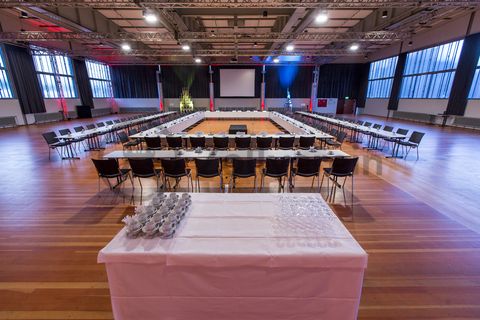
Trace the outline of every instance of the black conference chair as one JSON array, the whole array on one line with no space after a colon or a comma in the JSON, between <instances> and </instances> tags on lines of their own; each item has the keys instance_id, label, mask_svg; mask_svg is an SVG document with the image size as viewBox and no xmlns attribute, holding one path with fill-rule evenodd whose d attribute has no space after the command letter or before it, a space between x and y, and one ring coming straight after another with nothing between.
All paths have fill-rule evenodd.
<instances>
[{"instance_id":1,"label":"black conference chair","mask_svg":"<svg viewBox=\"0 0 480 320\"><path fill-rule=\"evenodd\" d=\"M313 189L315 178L317 178L317 186L320 190L319 180L319 175L320 167L322 159L320 158L299 158L297 162L296 167L291 168L290 175L290 186L292 190L295 186L295 180L296 176L307 177L312 177L311 189Z\"/></svg>"},{"instance_id":2,"label":"black conference chair","mask_svg":"<svg viewBox=\"0 0 480 320\"><path fill-rule=\"evenodd\" d=\"M98 182L98 192L100 192L100 180L103 179L107 182L110 190L114 190L118 186L122 184L128 178L132 179L129 174L131 170L129 169L120 169L117 160L113 159L92 159L97 171L99 179ZM113 186L109 179L116 179L116 184ZM131 180L132 184L133 186L133 180Z\"/></svg>"},{"instance_id":3,"label":"black conference chair","mask_svg":"<svg viewBox=\"0 0 480 320\"><path fill-rule=\"evenodd\" d=\"M48 145L49 151L49 161L51 158L51 150L55 150L62 159L64 159L63 152L63 148L67 147L70 143L69 142L61 141L58 139L56 133L52 131L52 132L43 133L42 135L44 139Z\"/></svg>"},{"instance_id":4,"label":"black conference chair","mask_svg":"<svg viewBox=\"0 0 480 320\"><path fill-rule=\"evenodd\" d=\"M256 148L260 150L266 150L271 149L273 140L272 136L268 137L257 136L256 139Z\"/></svg>"},{"instance_id":5,"label":"black conference chair","mask_svg":"<svg viewBox=\"0 0 480 320\"><path fill-rule=\"evenodd\" d=\"M136 146L138 149L141 142L138 140L130 140L124 131L119 131L118 133L117 131L117 135L121 143L122 143L123 149L127 148L128 149Z\"/></svg>"},{"instance_id":6,"label":"black conference chair","mask_svg":"<svg viewBox=\"0 0 480 320\"><path fill-rule=\"evenodd\" d=\"M205 136L192 136L188 139L190 140L190 145L192 149L195 149L199 147L203 149L205 149L206 144L206 140Z\"/></svg>"},{"instance_id":7,"label":"black conference chair","mask_svg":"<svg viewBox=\"0 0 480 320\"><path fill-rule=\"evenodd\" d=\"M315 136L300 136L299 141L299 148L305 150L309 149L310 147L314 146L315 140Z\"/></svg>"},{"instance_id":8,"label":"black conference chair","mask_svg":"<svg viewBox=\"0 0 480 320\"><path fill-rule=\"evenodd\" d=\"M147 148L147 150L161 150L162 148L161 140L160 137L145 137L144 140L146 144Z\"/></svg>"},{"instance_id":9,"label":"black conference chair","mask_svg":"<svg viewBox=\"0 0 480 320\"><path fill-rule=\"evenodd\" d=\"M385 125L383 129L385 131L389 132L393 132L394 127L393 126Z\"/></svg>"},{"instance_id":10,"label":"black conference chair","mask_svg":"<svg viewBox=\"0 0 480 320\"><path fill-rule=\"evenodd\" d=\"M105 123L101 122L97 122L99 123L96 123L96 125L98 128L105 127Z\"/></svg>"},{"instance_id":11,"label":"black conference chair","mask_svg":"<svg viewBox=\"0 0 480 320\"><path fill-rule=\"evenodd\" d=\"M221 164L220 159L216 158L210 159L195 158L196 172L196 177L197 191L200 192L200 177L205 178L209 178L220 177L220 192L223 187L223 180Z\"/></svg>"},{"instance_id":12,"label":"black conference chair","mask_svg":"<svg viewBox=\"0 0 480 320\"><path fill-rule=\"evenodd\" d=\"M142 159L134 158L130 158L128 159L132 173L132 178L138 178L142 193L143 191L143 186L141 182L141 178L151 178L155 176L156 180L157 192L159 188L159 182L161 177L162 169L155 169L153 161L151 158L140 158ZM132 179L132 185L134 189L134 184Z\"/></svg>"},{"instance_id":13,"label":"black conference chair","mask_svg":"<svg viewBox=\"0 0 480 320\"><path fill-rule=\"evenodd\" d=\"M237 150L246 150L250 149L251 142L251 138L250 136L244 137L239 136L235 137L235 146Z\"/></svg>"},{"instance_id":14,"label":"black conference chair","mask_svg":"<svg viewBox=\"0 0 480 320\"><path fill-rule=\"evenodd\" d=\"M179 149L182 149L183 147L183 138L180 136L168 136L166 137L168 148L171 149L175 150Z\"/></svg>"},{"instance_id":15,"label":"black conference chair","mask_svg":"<svg viewBox=\"0 0 480 320\"><path fill-rule=\"evenodd\" d=\"M331 140L333 139L326 140L326 144L330 147L336 148L340 148L341 150L341 147L347 135L346 132L342 131L338 133L335 140Z\"/></svg>"},{"instance_id":16,"label":"black conference chair","mask_svg":"<svg viewBox=\"0 0 480 320\"><path fill-rule=\"evenodd\" d=\"M247 178L254 177L254 190L256 193L256 159L237 159L233 158L233 166L232 175L229 184L233 190L236 186L236 178Z\"/></svg>"},{"instance_id":17,"label":"black conference chair","mask_svg":"<svg viewBox=\"0 0 480 320\"><path fill-rule=\"evenodd\" d=\"M108 125L113 125L114 122L110 120L105 122L107 126Z\"/></svg>"},{"instance_id":18,"label":"black conference chair","mask_svg":"<svg viewBox=\"0 0 480 320\"><path fill-rule=\"evenodd\" d=\"M84 141L86 139L84 138L75 138L68 141L71 143L75 146L75 149L78 149L80 143ZM72 134L71 130L67 128L65 129L60 129L59 131L60 135L65 135Z\"/></svg>"},{"instance_id":19,"label":"black conference chair","mask_svg":"<svg viewBox=\"0 0 480 320\"><path fill-rule=\"evenodd\" d=\"M229 138L227 137L222 137L214 136L213 139L214 145L214 149L221 150L227 150L228 148L229 142Z\"/></svg>"},{"instance_id":20,"label":"black conference chair","mask_svg":"<svg viewBox=\"0 0 480 320\"><path fill-rule=\"evenodd\" d=\"M286 150L293 149L295 138L294 136L280 136L278 140L278 149Z\"/></svg>"},{"instance_id":21,"label":"black conference chair","mask_svg":"<svg viewBox=\"0 0 480 320\"><path fill-rule=\"evenodd\" d=\"M408 141L397 141L397 145L398 144L407 149L405 155L404 159L407 159L407 157L411 149L416 149L417 153L417 161L419 158L419 145L425 134L425 133L414 131L410 137Z\"/></svg>"},{"instance_id":22,"label":"black conference chair","mask_svg":"<svg viewBox=\"0 0 480 320\"><path fill-rule=\"evenodd\" d=\"M279 184L278 191L284 190L285 179L286 180L288 176L288 172L290 161L290 159L286 158L266 158L266 167L262 169L262 175L260 191L261 189L262 191L266 176L278 179Z\"/></svg>"},{"instance_id":23,"label":"black conference chair","mask_svg":"<svg viewBox=\"0 0 480 320\"><path fill-rule=\"evenodd\" d=\"M168 185L168 189L172 190L169 178L175 178L175 185L173 186L173 190L176 189L182 177L187 177L187 190L190 190L190 185L193 192L193 182L190 169L186 167L186 163L184 159L178 158L173 158L171 159L162 159L161 162L163 170L164 184L165 189Z\"/></svg>"},{"instance_id":24,"label":"black conference chair","mask_svg":"<svg viewBox=\"0 0 480 320\"><path fill-rule=\"evenodd\" d=\"M121 120L119 119L115 119L114 122L115 123L117 124L121 122Z\"/></svg>"},{"instance_id":25,"label":"black conference chair","mask_svg":"<svg viewBox=\"0 0 480 320\"><path fill-rule=\"evenodd\" d=\"M385 146L385 145L389 145L391 143L394 147L397 141L399 141L406 139L404 138L398 138L392 137L394 138L383 138L384 142L384 145L382 146L382 150ZM395 133L402 136L406 136L408 134L409 130L400 128L398 129L397 129Z\"/></svg>"},{"instance_id":26,"label":"black conference chair","mask_svg":"<svg viewBox=\"0 0 480 320\"><path fill-rule=\"evenodd\" d=\"M97 127L93 124L87 124L86 127L87 129L92 130L90 129L94 129Z\"/></svg>"},{"instance_id":27,"label":"black conference chair","mask_svg":"<svg viewBox=\"0 0 480 320\"><path fill-rule=\"evenodd\" d=\"M335 158L330 168L324 168L320 189L323 184L324 177L327 177L327 191L328 189L327 201L334 201L336 194L336 189L339 188L342 190L344 199L345 207L346 205L345 184L348 177L351 177L352 181L351 202L353 208L354 186L354 172L356 165L358 161L358 157L351 158ZM329 181L332 181L332 189L329 188ZM343 178L342 182L338 181Z\"/></svg>"},{"instance_id":28,"label":"black conference chair","mask_svg":"<svg viewBox=\"0 0 480 320\"><path fill-rule=\"evenodd\" d=\"M86 129L82 126L77 126L73 128L75 132L79 133L80 132L84 131Z\"/></svg>"}]
</instances>

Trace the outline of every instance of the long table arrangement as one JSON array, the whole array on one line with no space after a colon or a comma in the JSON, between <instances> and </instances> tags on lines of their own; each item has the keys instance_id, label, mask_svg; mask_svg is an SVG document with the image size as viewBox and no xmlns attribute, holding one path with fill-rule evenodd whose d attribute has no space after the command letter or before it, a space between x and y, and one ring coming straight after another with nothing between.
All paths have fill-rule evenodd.
<instances>
[{"instance_id":1,"label":"long table arrangement","mask_svg":"<svg viewBox=\"0 0 480 320\"><path fill-rule=\"evenodd\" d=\"M118 320L131 319L151 320L155 319L198 320L224 319L241 320L283 320L292 319L353 320L357 318L364 272L367 266L367 255L340 221L319 194L218 194L196 193L191 195L191 205L172 237L165 239L157 237L149 238L127 236L127 228L122 229L98 255L98 262L106 265L114 318Z\"/></svg>"}]
</instances>

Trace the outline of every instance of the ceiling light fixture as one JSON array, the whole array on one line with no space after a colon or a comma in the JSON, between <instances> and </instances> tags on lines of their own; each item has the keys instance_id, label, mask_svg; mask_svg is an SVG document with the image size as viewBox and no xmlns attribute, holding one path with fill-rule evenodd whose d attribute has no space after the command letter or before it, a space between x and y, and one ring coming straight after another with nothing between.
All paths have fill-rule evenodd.
<instances>
[{"instance_id":1,"label":"ceiling light fixture","mask_svg":"<svg viewBox=\"0 0 480 320\"><path fill-rule=\"evenodd\" d=\"M146 9L146 10L143 11L143 16L145 20L149 23L156 23L158 20L158 18L154 11Z\"/></svg>"},{"instance_id":2,"label":"ceiling light fixture","mask_svg":"<svg viewBox=\"0 0 480 320\"><path fill-rule=\"evenodd\" d=\"M274 58L273 61L275 63L279 63L280 59L279 61L279 58Z\"/></svg>"},{"instance_id":3,"label":"ceiling light fixture","mask_svg":"<svg viewBox=\"0 0 480 320\"><path fill-rule=\"evenodd\" d=\"M357 44L352 44L349 49L352 51L356 51L361 47Z\"/></svg>"},{"instance_id":4,"label":"ceiling light fixture","mask_svg":"<svg viewBox=\"0 0 480 320\"><path fill-rule=\"evenodd\" d=\"M322 24L327 22L329 18L328 17L327 13L326 12L322 12L318 14L315 19L316 23Z\"/></svg>"},{"instance_id":5,"label":"ceiling light fixture","mask_svg":"<svg viewBox=\"0 0 480 320\"><path fill-rule=\"evenodd\" d=\"M182 50L187 51L191 50L190 49L190 46L187 44L183 44L182 46Z\"/></svg>"},{"instance_id":6,"label":"ceiling light fixture","mask_svg":"<svg viewBox=\"0 0 480 320\"><path fill-rule=\"evenodd\" d=\"M289 51L290 52L294 50L294 45L292 44L290 44L286 46L286 51Z\"/></svg>"},{"instance_id":7,"label":"ceiling light fixture","mask_svg":"<svg viewBox=\"0 0 480 320\"><path fill-rule=\"evenodd\" d=\"M125 43L121 45L121 49L124 51L129 52L127 51L131 51L131 46L127 43Z\"/></svg>"},{"instance_id":8,"label":"ceiling light fixture","mask_svg":"<svg viewBox=\"0 0 480 320\"><path fill-rule=\"evenodd\" d=\"M194 59L195 63L201 63L202 62L201 58L198 58L198 57Z\"/></svg>"},{"instance_id":9,"label":"ceiling light fixture","mask_svg":"<svg viewBox=\"0 0 480 320\"><path fill-rule=\"evenodd\" d=\"M384 19L388 17L388 11L384 10L382 13L382 18L384 18Z\"/></svg>"}]
</instances>

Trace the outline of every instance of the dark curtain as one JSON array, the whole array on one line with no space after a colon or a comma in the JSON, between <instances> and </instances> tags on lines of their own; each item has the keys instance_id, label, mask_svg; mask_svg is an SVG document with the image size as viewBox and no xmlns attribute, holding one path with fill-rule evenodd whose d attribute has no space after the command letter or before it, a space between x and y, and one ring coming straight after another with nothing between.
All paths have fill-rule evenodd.
<instances>
[{"instance_id":1,"label":"dark curtain","mask_svg":"<svg viewBox=\"0 0 480 320\"><path fill-rule=\"evenodd\" d=\"M368 79L370 67L370 63L366 63L362 65L360 73L360 81L359 92L357 98L357 107L359 107L364 108L366 103L368 87Z\"/></svg>"},{"instance_id":2,"label":"dark curtain","mask_svg":"<svg viewBox=\"0 0 480 320\"><path fill-rule=\"evenodd\" d=\"M227 97L230 98L260 98L261 92L262 70L262 66L251 65L251 66L246 65L238 66L232 66L229 65L225 66L217 66L213 67L214 94L215 98L220 98L220 74L219 69L255 69L255 97Z\"/></svg>"},{"instance_id":3,"label":"dark curtain","mask_svg":"<svg viewBox=\"0 0 480 320\"><path fill-rule=\"evenodd\" d=\"M138 65L136 66L114 66L111 68L112 76L112 83L114 95L115 98L158 98L158 93L156 75L158 68L157 66L146 66Z\"/></svg>"},{"instance_id":4,"label":"dark curtain","mask_svg":"<svg viewBox=\"0 0 480 320\"><path fill-rule=\"evenodd\" d=\"M288 88L292 98L311 98L311 89L313 77L313 67L309 66L289 65L284 66L268 66L266 69L266 85L265 94L266 98L286 98L287 92Z\"/></svg>"},{"instance_id":5,"label":"dark curtain","mask_svg":"<svg viewBox=\"0 0 480 320\"><path fill-rule=\"evenodd\" d=\"M396 68L395 71L394 78L390 95L388 106L388 110L397 110L398 108L400 93L401 85L406 61L407 53L403 53L399 55Z\"/></svg>"},{"instance_id":6,"label":"dark curtain","mask_svg":"<svg viewBox=\"0 0 480 320\"><path fill-rule=\"evenodd\" d=\"M5 45L5 49L14 85L16 90L16 94L23 113L25 114L46 112L43 96L37 76L33 61L28 49L11 45Z\"/></svg>"},{"instance_id":7,"label":"dark curtain","mask_svg":"<svg viewBox=\"0 0 480 320\"><path fill-rule=\"evenodd\" d=\"M87 106L94 107L93 99L93 95L89 79L87 70L86 65L84 60L72 59L78 90L82 105Z\"/></svg>"},{"instance_id":8,"label":"dark curtain","mask_svg":"<svg viewBox=\"0 0 480 320\"><path fill-rule=\"evenodd\" d=\"M165 98L180 98L183 88L188 88L192 98L209 98L209 73L208 66L161 66L162 74L162 83L163 93Z\"/></svg>"},{"instance_id":9,"label":"dark curtain","mask_svg":"<svg viewBox=\"0 0 480 320\"><path fill-rule=\"evenodd\" d=\"M453 83L447 107L446 113L450 115L456 115L463 116L465 112L468 101L469 92L473 81L477 63L479 61L480 51L480 32L466 37L464 41Z\"/></svg>"},{"instance_id":10,"label":"dark curtain","mask_svg":"<svg viewBox=\"0 0 480 320\"><path fill-rule=\"evenodd\" d=\"M358 99L360 91L362 79L362 71L365 65L361 64L327 64L320 67L318 90L317 98L343 98L348 97L352 99Z\"/></svg>"}]
</instances>

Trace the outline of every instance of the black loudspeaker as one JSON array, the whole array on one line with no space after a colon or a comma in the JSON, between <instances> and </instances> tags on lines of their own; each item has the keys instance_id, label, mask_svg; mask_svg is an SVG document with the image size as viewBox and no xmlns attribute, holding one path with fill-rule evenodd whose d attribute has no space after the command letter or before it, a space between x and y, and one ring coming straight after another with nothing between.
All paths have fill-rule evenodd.
<instances>
[{"instance_id":1,"label":"black loudspeaker","mask_svg":"<svg viewBox=\"0 0 480 320\"><path fill-rule=\"evenodd\" d=\"M77 117L80 118L92 118L91 108L90 106L82 105L77 105L76 107Z\"/></svg>"}]
</instances>

